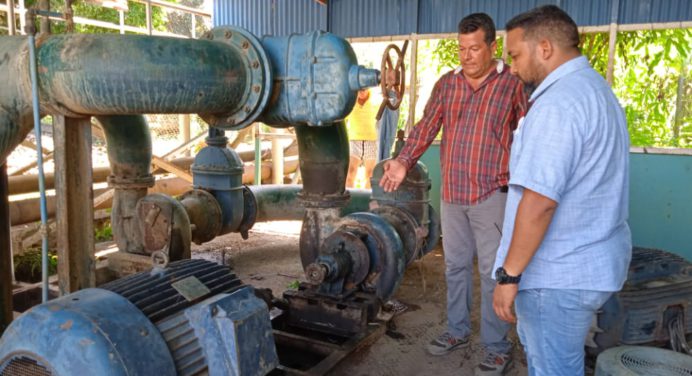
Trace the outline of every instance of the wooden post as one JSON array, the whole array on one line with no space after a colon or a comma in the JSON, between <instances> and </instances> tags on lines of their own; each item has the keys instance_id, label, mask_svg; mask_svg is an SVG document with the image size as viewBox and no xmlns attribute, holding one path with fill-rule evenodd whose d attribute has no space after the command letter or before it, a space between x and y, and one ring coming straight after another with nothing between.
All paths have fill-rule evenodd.
<instances>
[{"instance_id":1,"label":"wooden post","mask_svg":"<svg viewBox=\"0 0 692 376\"><path fill-rule=\"evenodd\" d=\"M40 33L43 34L49 34L51 33L50 26L50 21L49 16L45 15L40 17ZM46 12L50 11L50 1L48 0L39 0L38 4L38 8L43 11L47 11Z\"/></svg>"},{"instance_id":2,"label":"wooden post","mask_svg":"<svg viewBox=\"0 0 692 376\"><path fill-rule=\"evenodd\" d=\"M1 335L13 319L12 298L12 255L11 250L10 227L8 192L8 184L7 165L5 162L0 168L0 333Z\"/></svg>"},{"instance_id":3,"label":"wooden post","mask_svg":"<svg viewBox=\"0 0 692 376\"><path fill-rule=\"evenodd\" d=\"M261 134L260 123L255 123L254 126L253 139L255 147L255 166L254 185L261 185L262 172L261 157Z\"/></svg>"},{"instance_id":4,"label":"wooden post","mask_svg":"<svg viewBox=\"0 0 692 376\"><path fill-rule=\"evenodd\" d=\"M612 87L613 83L613 77L615 57L616 47L616 42L618 27L619 6L620 0L612 0L611 5L610 15L609 34L609 41L608 60L606 72L606 80Z\"/></svg>"},{"instance_id":5,"label":"wooden post","mask_svg":"<svg viewBox=\"0 0 692 376\"><path fill-rule=\"evenodd\" d=\"M283 163L284 155L282 143L280 141L280 137L274 136L272 138L272 184L284 184L284 169Z\"/></svg>"},{"instance_id":6,"label":"wooden post","mask_svg":"<svg viewBox=\"0 0 692 376\"><path fill-rule=\"evenodd\" d=\"M8 21L8 32L10 36L12 36L16 34L16 27L15 23L16 19L15 20L14 6L15 8L14 0L7 0L8 11L7 15Z\"/></svg>"},{"instance_id":7,"label":"wooden post","mask_svg":"<svg viewBox=\"0 0 692 376\"><path fill-rule=\"evenodd\" d=\"M417 57L418 39L414 35L412 39L410 63L411 77L408 90L409 90L409 115L406 127L405 135L409 135L408 134L415 124L415 118L417 98Z\"/></svg>"},{"instance_id":8,"label":"wooden post","mask_svg":"<svg viewBox=\"0 0 692 376\"><path fill-rule=\"evenodd\" d=\"M94 234L91 145L91 122L89 118L70 118L62 116L54 116L54 132L56 176L58 263L59 287L62 295L86 288L95 286Z\"/></svg>"},{"instance_id":9,"label":"wooden post","mask_svg":"<svg viewBox=\"0 0 692 376\"><path fill-rule=\"evenodd\" d=\"M610 23L609 41L608 60L607 67L606 76L606 80L612 87L613 83L613 77L616 47L617 29L617 23Z\"/></svg>"},{"instance_id":10,"label":"wooden post","mask_svg":"<svg viewBox=\"0 0 692 376\"><path fill-rule=\"evenodd\" d=\"M124 35L125 33L125 16L124 11L120 10L119 11L119 25L120 29L119 31L121 35Z\"/></svg>"},{"instance_id":11,"label":"wooden post","mask_svg":"<svg viewBox=\"0 0 692 376\"><path fill-rule=\"evenodd\" d=\"M20 28L20 34L25 35L26 17L25 15L26 9L24 0L19 0L19 6L20 12L19 16Z\"/></svg>"},{"instance_id":12,"label":"wooden post","mask_svg":"<svg viewBox=\"0 0 692 376\"><path fill-rule=\"evenodd\" d=\"M192 39L197 39L196 30L196 15L192 13L191 14L191 35Z\"/></svg>"},{"instance_id":13,"label":"wooden post","mask_svg":"<svg viewBox=\"0 0 692 376\"><path fill-rule=\"evenodd\" d=\"M151 1L147 0L146 5L146 24L148 35L152 35L153 31L152 18L152 8Z\"/></svg>"},{"instance_id":14,"label":"wooden post","mask_svg":"<svg viewBox=\"0 0 692 376\"><path fill-rule=\"evenodd\" d=\"M191 119L189 114L180 114L178 119L179 121L179 139L181 144L185 144L190 141L191 133L190 135ZM189 149L184 152L184 156L190 156L190 152Z\"/></svg>"},{"instance_id":15,"label":"wooden post","mask_svg":"<svg viewBox=\"0 0 692 376\"><path fill-rule=\"evenodd\" d=\"M507 35L506 33L502 36L503 46L501 58L503 59L503 61L507 62L508 53L507 46Z\"/></svg>"}]
</instances>

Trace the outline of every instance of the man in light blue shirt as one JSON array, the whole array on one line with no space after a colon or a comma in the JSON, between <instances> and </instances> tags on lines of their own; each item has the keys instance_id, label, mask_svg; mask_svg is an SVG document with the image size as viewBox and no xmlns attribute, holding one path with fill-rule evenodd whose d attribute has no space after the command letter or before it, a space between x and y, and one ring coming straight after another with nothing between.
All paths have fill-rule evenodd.
<instances>
[{"instance_id":1,"label":"man in light blue shirt","mask_svg":"<svg viewBox=\"0 0 692 376\"><path fill-rule=\"evenodd\" d=\"M494 295L493 308L502 320L513 322L512 303L515 307L518 334L525 349L530 375L583 375L585 338L595 313L611 294L621 288L626 278L631 254L631 236L628 223L629 142L624 114L610 87L578 51L578 27L567 14L556 6L543 6L516 16L506 24L508 52L512 59L512 71L529 87L535 88L530 98L530 110L515 132L510 161L510 182L502 237L495 264L497 285Z\"/></svg>"}]
</instances>

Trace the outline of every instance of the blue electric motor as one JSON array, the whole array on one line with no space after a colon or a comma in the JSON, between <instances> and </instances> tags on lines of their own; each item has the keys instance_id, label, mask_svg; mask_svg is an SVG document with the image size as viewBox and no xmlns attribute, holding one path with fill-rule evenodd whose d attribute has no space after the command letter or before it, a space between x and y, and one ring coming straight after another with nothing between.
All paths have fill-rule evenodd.
<instances>
[{"instance_id":1,"label":"blue electric motor","mask_svg":"<svg viewBox=\"0 0 692 376\"><path fill-rule=\"evenodd\" d=\"M267 306L226 267L205 260L182 260L171 264L166 268L132 275L97 288L86 289L32 308L12 323L0 340L0 375L29 375L65 376L74 375L264 375L279 365Z\"/></svg>"}]
</instances>

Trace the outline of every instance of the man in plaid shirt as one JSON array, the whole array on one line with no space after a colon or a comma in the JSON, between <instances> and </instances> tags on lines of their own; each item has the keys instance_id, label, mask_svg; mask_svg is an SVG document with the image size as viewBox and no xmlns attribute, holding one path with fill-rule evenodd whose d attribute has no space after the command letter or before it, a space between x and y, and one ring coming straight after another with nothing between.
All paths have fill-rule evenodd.
<instances>
[{"instance_id":1,"label":"man in plaid shirt","mask_svg":"<svg viewBox=\"0 0 692 376\"><path fill-rule=\"evenodd\" d=\"M426 348L433 355L444 355L454 350L468 345L471 333L470 307L472 302L473 274L473 256L477 254L481 283L481 342L485 351L483 360L476 369L476 374L487 375L502 374L510 362L511 343L506 339L510 325L498 319L492 307L495 282L492 277L493 266L500 239L509 179L508 166L512 133L527 110L527 98L521 83L510 71L503 61L494 59L496 48L494 22L486 13L475 13L460 20L458 38L461 67L442 76L435 85L422 119L411 132L404 148L396 158L386 162L380 185L388 192L396 190L442 128L441 156L442 190L441 210L443 242L446 266L448 330L432 341Z\"/></svg>"}]
</instances>

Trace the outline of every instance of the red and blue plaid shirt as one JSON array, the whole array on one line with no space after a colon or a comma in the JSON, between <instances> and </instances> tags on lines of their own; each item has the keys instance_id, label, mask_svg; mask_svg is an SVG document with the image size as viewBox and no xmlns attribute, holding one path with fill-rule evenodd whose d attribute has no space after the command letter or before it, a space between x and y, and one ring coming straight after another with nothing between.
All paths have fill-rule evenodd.
<instances>
[{"instance_id":1,"label":"red and blue plaid shirt","mask_svg":"<svg viewBox=\"0 0 692 376\"><path fill-rule=\"evenodd\" d=\"M519 120L527 112L527 97L519 80L510 73L509 67L498 61L497 69L494 69L476 90L471 87L459 69L450 72L442 76L435 85L430 98L426 105L423 117L411 131L405 145L397 159L410 169L427 149L442 128L441 149L440 155L442 182L442 200L451 203L463 205L474 205L484 200L500 187L507 185L509 181L509 172L508 165L513 131L516 127Z\"/></svg>"}]
</instances>

